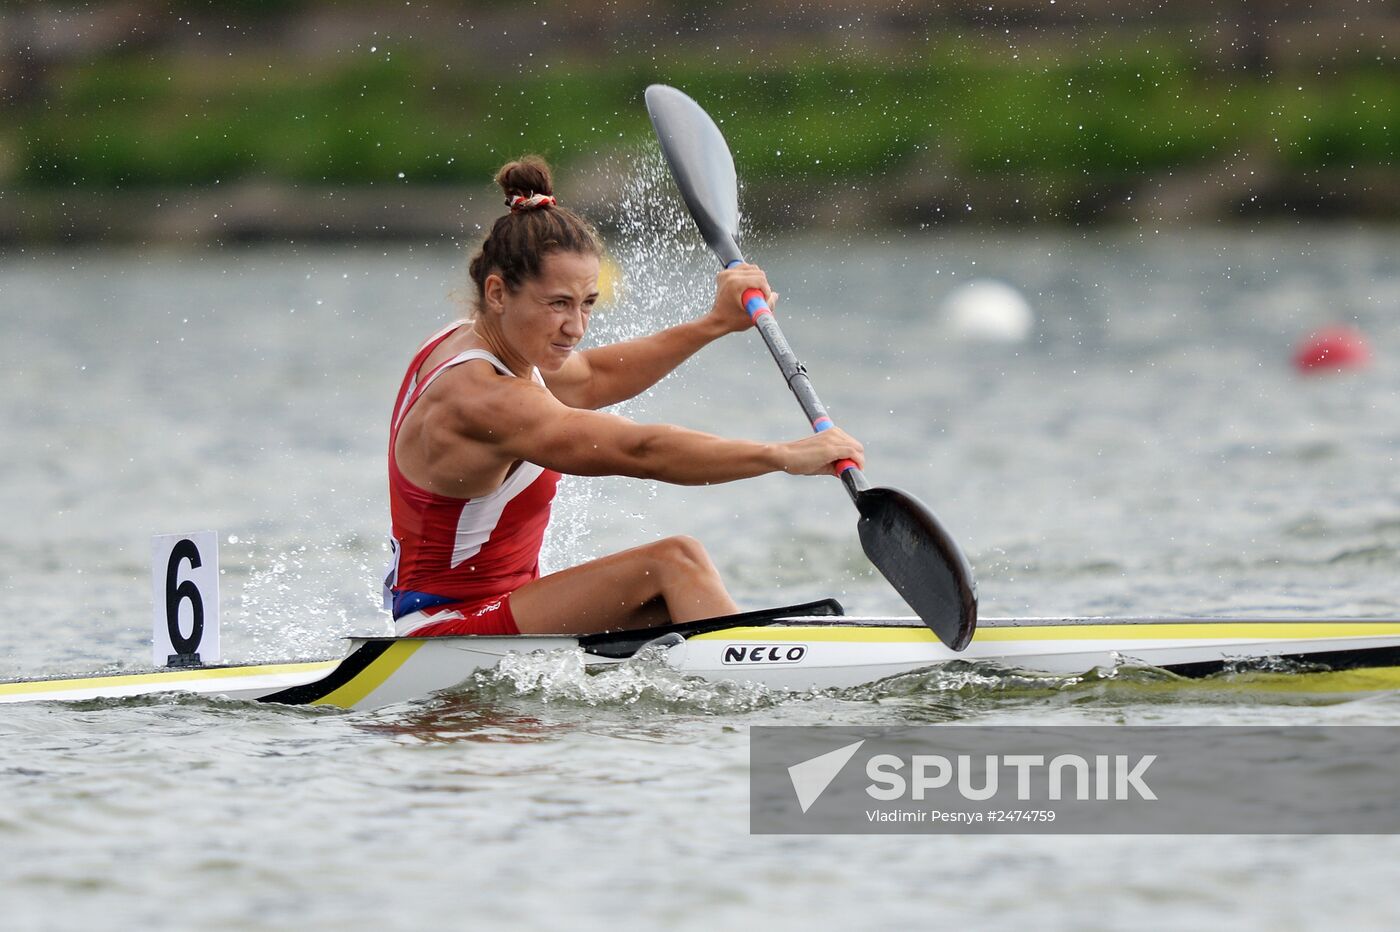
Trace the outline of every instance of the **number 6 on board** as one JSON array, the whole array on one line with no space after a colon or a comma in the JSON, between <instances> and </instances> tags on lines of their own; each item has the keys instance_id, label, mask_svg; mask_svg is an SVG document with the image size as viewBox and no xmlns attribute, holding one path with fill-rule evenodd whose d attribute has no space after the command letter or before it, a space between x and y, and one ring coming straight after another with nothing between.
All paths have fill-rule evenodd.
<instances>
[{"instance_id":1,"label":"number 6 on board","mask_svg":"<svg viewBox=\"0 0 1400 932\"><path fill-rule=\"evenodd\" d=\"M152 540L152 578L154 601L153 636L153 661L158 666L186 666L219 662L220 656L219 629L219 591L217 533L212 530L190 534L157 535Z\"/></svg>"}]
</instances>

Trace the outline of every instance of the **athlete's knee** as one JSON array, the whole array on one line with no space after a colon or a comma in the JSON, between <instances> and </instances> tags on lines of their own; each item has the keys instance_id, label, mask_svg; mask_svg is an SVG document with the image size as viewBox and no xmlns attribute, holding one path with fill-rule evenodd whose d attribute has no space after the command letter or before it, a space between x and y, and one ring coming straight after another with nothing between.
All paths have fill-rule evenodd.
<instances>
[{"instance_id":1,"label":"athlete's knee","mask_svg":"<svg viewBox=\"0 0 1400 932\"><path fill-rule=\"evenodd\" d=\"M653 545L657 559L670 569L683 572L689 575L710 574L715 572L713 564L703 545L693 537L681 535L666 538Z\"/></svg>"}]
</instances>

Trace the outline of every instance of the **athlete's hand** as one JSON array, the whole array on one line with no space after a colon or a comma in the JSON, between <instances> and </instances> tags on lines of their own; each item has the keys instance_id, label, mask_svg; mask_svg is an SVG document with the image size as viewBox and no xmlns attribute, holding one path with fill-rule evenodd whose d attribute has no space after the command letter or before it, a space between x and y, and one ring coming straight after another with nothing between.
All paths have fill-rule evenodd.
<instances>
[{"instance_id":1,"label":"athlete's hand","mask_svg":"<svg viewBox=\"0 0 1400 932\"><path fill-rule=\"evenodd\" d=\"M783 468L784 472L794 475L831 475L835 473L835 462L845 459L851 459L863 470L865 464L863 446L843 430L834 427L802 439L781 444L787 461Z\"/></svg>"},{"instance_id":2,"label":"athlete's hand","mask_svg":"<svg viewBox=\"0 0 1400 932\"><path fill-rule=\"evenodd\" d=\"M771 308L776 304L778 294L771 290L764 272L757 266L746 263L718 272L714 305L708 315L713 320L727 333L745 330L754 326L752 319L743 306L742 294L750 288L757 288L762 291Z\"/></svg>"}]
</instances>

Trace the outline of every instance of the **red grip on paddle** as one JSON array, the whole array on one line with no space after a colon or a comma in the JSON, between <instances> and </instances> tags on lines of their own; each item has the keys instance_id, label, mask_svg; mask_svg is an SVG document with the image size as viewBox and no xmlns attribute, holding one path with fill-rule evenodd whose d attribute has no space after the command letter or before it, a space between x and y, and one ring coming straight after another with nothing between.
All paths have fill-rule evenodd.
<instances>
[{"instance_id":1,"label":"red grip on paddle","mask_svg":"<svg viewBox=\"0 0 1400 932\"><path fill-rule=\"evenodd\" d=\"M744 291L741 298L743 306L752 319L756 320L763 313L773 314L761 290L753 287Z\"/></svg>"},{"instance_id":2,"label":"red grip on paddle","mask_svg":"<svg viewBox=\"0 0 1400 932\"><path fill-rule=\"evenodd\" d=\"M854 461L847 459L837 461L834 472L835 475L839 476L850 469L857 468L857 465Z\"/></svg>"}]
</instances>

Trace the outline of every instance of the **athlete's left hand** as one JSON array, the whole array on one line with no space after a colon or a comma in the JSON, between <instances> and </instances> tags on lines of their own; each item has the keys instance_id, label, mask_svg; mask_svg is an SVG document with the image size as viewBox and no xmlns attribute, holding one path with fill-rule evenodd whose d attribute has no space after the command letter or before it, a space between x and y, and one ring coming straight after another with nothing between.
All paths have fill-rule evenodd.
<instances>
[{"instance_id":1,"label":"athlete's left hand","mask_svg":"<svg viewBox=\"0 0 1400 932\"><path fill-rule=\"evenodd\" d=\"M762 269L755 265L744 263L732 268L721 270L717 277L715 302L708 316L719 324L725 332L735 332L745 330L754 326L753 320L743 306L742 295L747 289L756 288L762 291L771 308L775 307L779 294L772 290Z\"/></svg>"}]
</instances>

